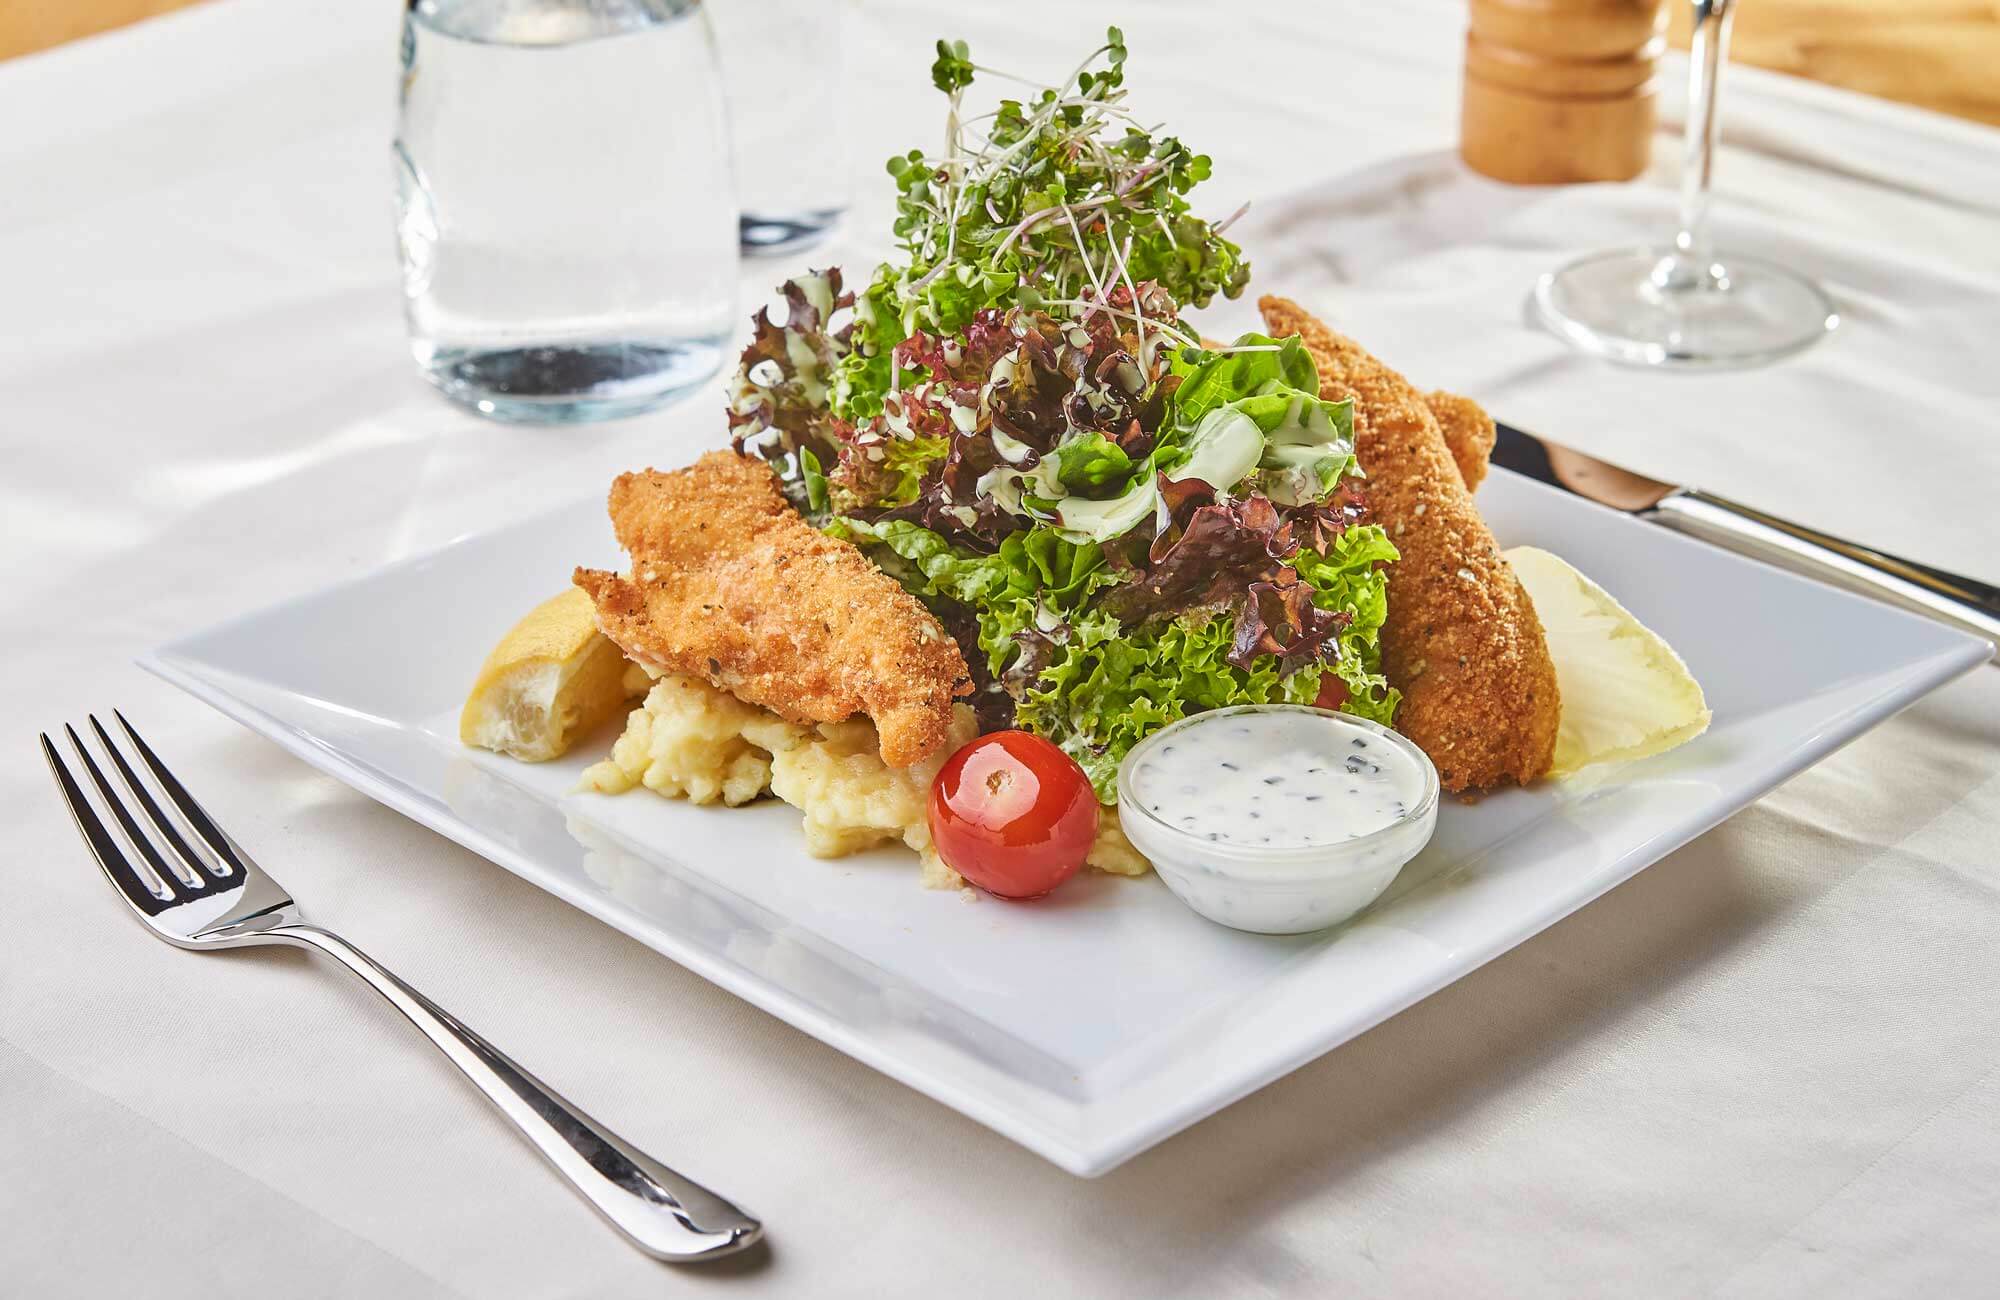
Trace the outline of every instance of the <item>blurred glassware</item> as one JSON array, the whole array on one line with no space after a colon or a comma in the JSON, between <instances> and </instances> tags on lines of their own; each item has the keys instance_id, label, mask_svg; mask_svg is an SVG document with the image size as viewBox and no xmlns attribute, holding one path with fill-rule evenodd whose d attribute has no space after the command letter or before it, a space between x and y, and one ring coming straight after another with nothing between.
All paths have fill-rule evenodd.
<instances>
[{"instance_id":1,"label":"blurred glassware","mask_svg":"<svg viewBox=\"0 0 2000 1300\"><path fill-rule=\"evenodd\" d=\"M749 256L786 254L819 242L834 230L849 203L843 124L844 29L850 0L710 0L709 12L719 43L731 123L741 216L739 232L742 253Z\"/></svg>"},{"instance_id":2,"label":"blurred glassware","mask_svg":"<svg viewBox=\"0 0 2000 1300\"><path fill-rule=\"evenodd\" d=\"M737 238L725 108L711 32L698 0L410 0L403 32L399 130L395 144L404 295L412 352L426 377L450 398L498 420L572 422L636 414L700 383L719 369L737 305Z\"/></svg>"},{"instance_id":3,"label":"blurred glassware","mask_svg":"<svg viewBox=\"0 0 2000 1300\"><path fill-rule=\"evenodd\" d=\"M1839 318L1833 303L1814 282L1782 266L1758 258L1714 253L1708 241L1707 220L1716 135L1718 80L1725 59L1734 0L1693 0L1693 25L1679 229L1671 248L1601 251L1538 280L1533 299L1543 324L1578 349L1621 362L1652 366L1747 366L1778 359L1809 346L1837 327Z\"/></svg>"}]
</instances>

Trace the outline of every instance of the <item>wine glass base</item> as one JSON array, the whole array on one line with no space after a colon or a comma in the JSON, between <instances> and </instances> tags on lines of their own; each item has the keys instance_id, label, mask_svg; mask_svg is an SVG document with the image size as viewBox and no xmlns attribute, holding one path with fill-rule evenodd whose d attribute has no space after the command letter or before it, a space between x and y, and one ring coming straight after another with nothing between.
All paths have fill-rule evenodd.
<instances>
[{"instance_id":1,"label":"wine glass base","mask_svg":"<svg viewBox=\"0 0 2000 1300\"><path fill-rule=\"evenodd\" d=\"M1811 281L1775 263L1748 257L1711 257L1698 265L1672 249L1640 249L1595 254L1540 278L1532 299L1541 324L1579 350L1621 363L1651 367L1745 367L1776 360L1806 348L1838 327L1839 317L1833 302Z\"/></svg>"}]
</instances>

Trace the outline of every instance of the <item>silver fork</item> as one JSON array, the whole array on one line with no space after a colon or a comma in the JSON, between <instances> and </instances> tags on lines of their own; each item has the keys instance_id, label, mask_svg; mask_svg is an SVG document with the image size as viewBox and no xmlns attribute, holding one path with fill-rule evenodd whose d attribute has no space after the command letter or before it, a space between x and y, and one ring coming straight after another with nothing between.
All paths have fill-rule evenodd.
<instances>
[{"instance_id":1,"label":"silver fork","mask_svg":"<svg viewBox=\"0 0 2000 1300\"><path fill-rule=\"evenodd\" d=\"M343 939L303 920L299 907L207 814L120 713L113 714L154 785L150 787L93 714L88 721L129 798L121 798L73 727L65 727L71 746L119 831L113 835L45 732L39 738L49 765L86 842L119 895L155 934L175 946L200 951L278 943L307 948L329 956L356 974L421 1030L608 1221L648 1256L671 1261L703 1261L740 1250L761 1239L762 1225L734 1205L644 1154L583 1113L482 1038ZM172 810L169 815L154 797L154 786Z\"/></svg>"}]
</instances>

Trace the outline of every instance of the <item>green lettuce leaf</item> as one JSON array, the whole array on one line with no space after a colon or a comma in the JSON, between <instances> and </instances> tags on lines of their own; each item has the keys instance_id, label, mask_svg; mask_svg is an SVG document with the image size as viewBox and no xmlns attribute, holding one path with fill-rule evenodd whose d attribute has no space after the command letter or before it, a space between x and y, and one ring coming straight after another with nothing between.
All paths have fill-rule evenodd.
<instances>
[{"instance_id":1,"label":"green lettuce leaf","mask_svg":"<svg viewBox=\"0 0 2000 1300\"><path fill-rule=\"evenodd\" d=\"M1016 531L991 555L963 553L937 533L909 521L839 518L831 530L871 549L882 566L925 602L951 601L972 611L988 676L996 680L1024 662L1031 670L1018 685L1015 725L1055 741L1083 767L1102 802L1116 803L1116 768L1133 744L1161 726L1197 711L1241 703L1312 703L1330 672L1346 686L1344 710L1388 725L1399 698L1381 674L1378 634L1387 611L1386 576L1379 565L1396 560L1397 551L1379 525L1352 526L1325 551L1300 551L1288 561L1311 588L1316 606L1351 614L1330 662L1315 662L1282 677L1275 657L1258 659L1247 672L1228 663L1238 616L1232 611L1207 609L1127 627L1105 609L1101 593L1125 580L1095 543L1072 541L1050 526Z\"/></svg>"},{"instance_id":2,"label":"green lettuce leaf","mask_svg":"<svg viewBox=\"0 0 2000 1300\"><path fill-rule=\"evenodd\" d=\"M1128 453L1101 433L1093 431L1085 436L1063 443L1055 451L1060 481L1072 493L1085 496L1096 496L1115 485L1123 484L1131 474L1134 464Z\"/></svg>"},{"instance_id":3,"label":"green lettuce leaf","mask_svg":"<svg viewBox=\"0 0 2000 1300\"><path fill-rule=\"evenodd\" d=\"M1173 397L1175 425L1182 430L1207 428L1223 412L1235 412L1251 420L1264 437L1256 486L1284 506L1322 502L1355 467L1351 400L1329 401L1319 398L1316 368L1297 335L1280 341L1255 333L1242 335L1234 346L1256 349L1242 352L1190 351L1175 359L1174 367L1183 379ZM1155 457L1170 471L1185 457L1178 448Z\"/></svg>"},{"instance_id":4,"label":"green lettuce leaf","mask_svg":"<svg viewBox=\"0 0 2000 1300\"><path fill-rule=\"evenodd\" d=\"M995 554L977 556L956 551L944 537L920 525L902 520L867 521L845 518L836 521L834 531L860 544L877 544L875 559L884 562L883 549L897 562L882 564L914 594L927 601L944 598L972 608L980 625L979 641L991 677L999 678L1019 651L1018 637L1032 626L1047 625L1049 631L1075 622L1098 591L1124 580L1110 569L1099 545L1071 542L1049 527L1019 531L1009 536ZM1106 620L1115 634L1116 620Z\"/></svg>"},{"instance_id":5,"label":"green lettuce leaf","mask_svg":"<svg viewBox=\"0 0 2000 1300\"><path fill-rule=\"evenodd\" d=\"M949 440L937 437L887 438L869 448L882 454L880 460L850 454L829 478L833 510L840 512L866 506L891 508L909 505L919 498L924 477L932 467L950 453Z\"/></svg>"},{"instance_id":6,"label":"green lettuce leaf","mask_svg":"<svg viewBox=\"0 0 2000 1300\"><path fill-rule=\"evenodd\" d=\"M1229 704L1279 702L1310 703L1318 691L1321 673L1316 667L1281 678L1272 660L1246 673L1225 662L1234 636L1235 616L1226 612L1208 612L1148 625L1122 634L1102 635L1102 623L1116 621L1099 615L1099 636L1078 635L1061 648L1017 704L1016 725L1054 741L1080 763L1102 803L1116 803L1116 771L1125 754L1144 736L1188 714Z\"/></svg>"},{"instance_id":7,"label":"green lettuce leaf","mask_svg":"<svg viewBox=\"0 0 2000 1300\"><path fill-rule=\"evenodd\" d=\"M1014 533L1002 545L997 556L1017 578L1026 578L1025 588L1017 586L1023 595L1039 595L1064 612L1075 610L1099 590L1122 580L1109 569L1100 545L1069 541L1052 528L1038 528Z\"/></svg>"},{"instance_id":8,"label":"green lettuce leaf","mask_svg":"<svg viewBox=\"0 0 2000 1300\"><path fill-rule=\"evenodd\" d=\"M942 535L913 522L892 519L872 522L843 516L828 531L862 544L877 543L875 558L882 563L881 547L904 562L897 566L883 565L919 598L941 596L970 605L1013 598L1007 587L1017 579L1017 571L998 555L976 556L958 553ZM1022 593L1030 589L1025 579L1018 584Z\"/></svg>"},{"instance_id":9,"label":"green lettuce leaf","mask_svg":"<svg viewBox=\"0 0 2000 1300\"><path fill-rule=\"evenodd\" d=\"M1059 647L1016 706L1016 725L1053 740L1082 765L1103 803L1116 802L1116 769L1133 744L1158 728L1196 711L1242 703L1312 703L1330 672L1346 686L1344 711L1389 726L1400 696L1380 673L1379 631L1387 610L1386 575L1378 565L1396 560L1397 551L1379 525L1349 528L1327 553L1302 552L1292 561L1321 608L1349 611L1354 617L1338 638L1339 653L1330 664L1312 665L1281 678L1274 658L1259 659L1247 673L1227 663L1237 619L1231 612L1201 612L1125 630L1101 611L1073 622L1071 639Z\"/></svg>"},{"instance_id":10,"label":"green lettuce leaf","mask_svg":"<svg viewBox=\"0 0 2000 1300\"><path fill-rule=\"evenodd\" d=\"M805 488L808 514L810 518L822 518L830 507L827 480L818 457L810 448L802 447L797 452L800 463L800 476Z\"/></svg>"},{"instance_id":11,"label":"green lettuce leaf","mask_svg":"<svg viewBox=\"0 0 2000 1300\"><path fill-rule=\"evenodd\" d=\"M1314 590L1313 602L1322 609L1351 611L1352 621L1339 637L1339 655L1327 670L1337 674L1349 690L1343 710L1383 725L1390 725L1400 696L1381 673L1379 633L1388 611L1387 575L1379 566L1397 560L1398 551L1380 525L1353 526L1339 536L1329 552L1301 551L1290 563Z\"/></svg>"},{"instance_id":12,"label":"green lettuce leaf","mask_svg":"<svg viewBox=\"0 0 2000 1300\"><path fill-rule=\"evenodd\" d=\"M1173 398L1180 423L1191 426L1215 408L1264 391L1271 386L1316 395L1319 387L1315 365L1297 335L1280 341L1258 333L1245 333L1231 346L1267 350L1230 352L1186 348L1175 359L1173 371L1183 379Z\"/></svg>"}]
</instances>

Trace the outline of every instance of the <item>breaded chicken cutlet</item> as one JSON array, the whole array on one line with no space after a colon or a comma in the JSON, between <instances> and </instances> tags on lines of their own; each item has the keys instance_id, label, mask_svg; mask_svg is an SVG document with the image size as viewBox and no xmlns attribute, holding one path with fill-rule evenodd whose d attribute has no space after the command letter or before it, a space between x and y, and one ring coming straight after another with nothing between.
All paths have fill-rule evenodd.
<instances>
[{"instance_id":1,"label":"breaded chicken cutlet","mask_svg":"<svg viewBox=\"0 0 2000 1300\"><path fill-rule=\"evenodd\" d=\"M600 628L635 661L656 670L699 678L798 724L833 723L864 713L876 723L883 761L905 767L935 752L946 742L954 696L970 692L970 676L958 646L920 603L851 544L816 531L786 502L767 463L715 450L681 471L622 474L612 485L608 507L619 543L633 557L630 576L579 568L573 579L596 603Z\"/></svg>"},{"instance_id":2,"label":"breaded chicken cutlet","mask_svg":"<svg viewBox=\"0 0 2000 1300\"><path fill-rule=\"evenodd\" d=\"M1480 405L1469 398L1441 390L1435 390L1424 395L1423 400L1436 422L1467 491L1475 493L1486 475L1497 433L1494 421Z\"/></svg>"},{"instance_id":3,"label":"breaded chicken cutlet","mask_svg":"<svg viewBox=\"0 0 2000 1300\"><path fill-rule=\"evenodd\" d=\"M1273 337L1300 334L1318 369L1322 398L1354 397L1356 450L1374 520L1387 528L1402 557L1389 571L1387 619L1381 631L1384 673L1404 694L1394 725L1430 755L1447 790L1462 791L1530 781L1548 772L1561 713L1558 686L1539 618L1471 499L1467 476L1452 454L1430 404L1400 375L1287 299L1266 296L1258 303Z\"/></svg>"}]
</instances>

